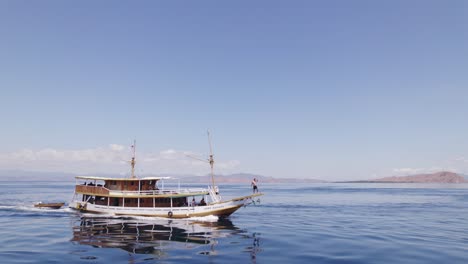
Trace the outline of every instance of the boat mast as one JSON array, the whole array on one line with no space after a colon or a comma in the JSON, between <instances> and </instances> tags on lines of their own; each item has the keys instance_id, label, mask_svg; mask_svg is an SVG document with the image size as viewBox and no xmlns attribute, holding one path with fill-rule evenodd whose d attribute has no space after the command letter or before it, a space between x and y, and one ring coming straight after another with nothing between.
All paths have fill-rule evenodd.
<instances>
[{"instance_id":1,"label":"boat mast","mask_svg":"<svg viewBox=\"0 0 468 264\"><path fill-rule=\"evenodd\" d=\"M135 175L135 169L136 159L135 161L136 157L136 140L134 140L134 144L130 147L132 147L132 151L131 168L132 166L131 174L131 178L136 178Z\"/></svg>"},{"instance_id":2,"label":"boat mast","mask_svg":"<svg viewBox=\"0 0 468 264\"><path fill-rule=\"evenodd\" d=\"M185 154L187 155L186 156L191 158L197 160L204 162L208 162L210 165L211 170L211 174L212 188L214 192L215 190L214 169L214 157L212 145L211 140L211 136L209 130L207 132L209 146L210 150L210 154L208 159L204 159L190 155Z\"/></svg>"},{"instance_id":3,"label":"boat mast","mask_svg":"<svg viewBox=\"0 0 468 264\"><path fill-rule=\"evenodd\" d=\"M208 159L211 169L211 173L212 183L213 191L215 187L214 172L214 157L212 148L211 137L209 130L207 132L209 147L210 147L210 151L209 160Z\"/></svg>"}]
</instances>

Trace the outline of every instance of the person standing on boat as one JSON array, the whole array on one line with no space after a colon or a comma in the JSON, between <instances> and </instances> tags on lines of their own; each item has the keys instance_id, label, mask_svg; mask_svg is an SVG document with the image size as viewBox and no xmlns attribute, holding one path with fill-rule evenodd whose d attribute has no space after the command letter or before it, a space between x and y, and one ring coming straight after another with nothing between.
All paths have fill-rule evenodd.
<instances>
[{"instance_id":1,"label":"person standing on boat","mask_svg":"<svg viewBox=\"0 0 468 264\"><path fill-rule=\"evenodd\" d=\"M258 180L255 178L254 178L251 183L251 185L253 188L253 193L257 193L256 192L258 193L258 188L257 183L258 185Z\"/></svg>"}]
</instances>

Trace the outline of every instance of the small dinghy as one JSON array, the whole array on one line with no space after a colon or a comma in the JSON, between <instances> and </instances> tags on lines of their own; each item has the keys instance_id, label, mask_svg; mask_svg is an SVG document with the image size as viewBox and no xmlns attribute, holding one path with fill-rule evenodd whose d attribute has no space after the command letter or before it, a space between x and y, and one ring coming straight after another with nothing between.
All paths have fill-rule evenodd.
<instances>
[{"instance_id":1,"label":"small dinghy","mask_svg":"<svg viewBox=\"0 0 468 264\"><path fill-rule=\"evenodd\" d=\"M58 203L44 203L40 202L36 204L34 204L34 207L39 208L57 209L59 209L63 206L64 206L65 203L62 202Z\"/></svg>"}]
</instances>

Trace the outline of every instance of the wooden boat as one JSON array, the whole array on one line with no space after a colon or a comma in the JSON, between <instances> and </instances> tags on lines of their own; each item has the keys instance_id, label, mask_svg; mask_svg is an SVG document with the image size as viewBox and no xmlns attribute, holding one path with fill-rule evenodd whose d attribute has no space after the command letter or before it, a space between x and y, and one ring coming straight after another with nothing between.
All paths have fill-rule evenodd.
<instances>
[{"instance_id":1,"label":"wooden boat","mask_svg":"<svg viewBox=\"0 0 468 264\"><path fill-rule=\"evenodd\" d=\"M115 215L143 216L173 218L184 218L213 215L223 217L228 216L243 206L253 203L254 198L264 194L258 193L223 201L215 184L213 169L214 161L210 143L210 154L206 161L210 164L212 185L205 188L181 188L180 183L175 187L165 188L165 182L172 179L168 177L149 177L139 178L134 175L135 162L135 143L132 147L133 153L131 161L132 172L130 178L97 177L91 176L77 176L74 196L68 207L85 212L110 214Z\"/></svg>"},{"instance_id":2,"label":"wooden boat","mask_svg":"<svg viewBox=\"0 0 468 264\"><path fill-rule=\"evenodd\" d=\"M59 209L66 204L62 202L56 203L44 203L40 202L36 204L34 204L34 207L39 208L58 209Z\"/></svg>"}]
</instances>

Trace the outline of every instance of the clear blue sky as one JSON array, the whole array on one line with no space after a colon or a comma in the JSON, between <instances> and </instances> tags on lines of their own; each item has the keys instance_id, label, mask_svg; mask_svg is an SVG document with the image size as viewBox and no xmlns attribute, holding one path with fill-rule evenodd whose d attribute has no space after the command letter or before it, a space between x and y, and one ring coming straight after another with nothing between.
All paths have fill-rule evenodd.
<instances>
[{"instance_id":1,"label":"clear blue sky","mask_svg":"<svg viewBox=\"0 0 468 264\"><path fill-rule=\"evenodd\" d=\"M0 1L0 146L4 158L21 149L37 151L42 149L69 150L91 149L112 144L128 144L136 137L141 152L160 152L168 149L206 153L206 128L212 131L217 160L240 162L230 172L249 172L278 177L300 177L330 180L359 179L393 175L401 172L449 169L468 174L468 1L230 1L67 1L4 1Z\"/></svg>"}]
</instances>

